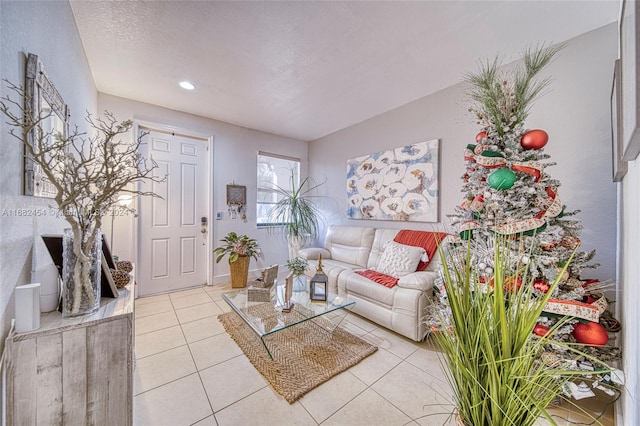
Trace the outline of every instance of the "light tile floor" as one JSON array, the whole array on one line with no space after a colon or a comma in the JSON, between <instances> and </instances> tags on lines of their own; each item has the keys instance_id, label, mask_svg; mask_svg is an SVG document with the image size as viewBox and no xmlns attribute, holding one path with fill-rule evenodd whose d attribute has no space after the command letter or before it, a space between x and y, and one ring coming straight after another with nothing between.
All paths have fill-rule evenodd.
<instances>
[{"instance_id":1,"label":"light tile floor","mask_svg":"<svg viewBox=\"0 0 640 426\"><path fill-rule=\"evenodd\" d=\"M222 293L230 290L229 286L206 286L173 293L137 299L135 305L135 340L136 366L134 376L134 426L190 425L205 426L222 425L347 425L351 426L402 425L454 425L449 388L445 381L437 356L430 342L413 342L354 314L349 314L342 325L351 332L378 346L377 352L360 363L318 387L291 405L275 392L250 363L217 319L218 314L231 310L221 297ZM554 407L555 419L559 425L572 425L581 420L574 407ZM613 425L613 414L610 408L600 424ZM538 425L547 425L547 421L539 421Z\"/></svg>"}]
</instances>

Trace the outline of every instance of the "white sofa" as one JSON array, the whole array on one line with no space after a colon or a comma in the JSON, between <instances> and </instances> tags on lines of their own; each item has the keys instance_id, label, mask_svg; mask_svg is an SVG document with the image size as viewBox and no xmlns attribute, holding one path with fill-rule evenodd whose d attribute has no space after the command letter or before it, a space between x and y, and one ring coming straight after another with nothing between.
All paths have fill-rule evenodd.
<instances>
[{"instance_id":1,"label":"white sofa","mask_svg":"<svg viewBox=\"0 0 640 426\"><path fill-rule=\"evenodd\" d=\"M368 227L333 225L328 228L323 248L306 248L299 251L299 256L308 260L317 260L321 253L323 269L328 277L329 291L355 302L353 312L411 339L417 341L424 339L428 330L424 320L425 311L429 301L435 281L439 277L438 271L440 264L438 253L428 253L432 259L424 271L410 273L399 277L398 284L390 288L369 279L355 272L356 270L377 269L381 257L385 249L385 243L394 239L399 230ZM310 264L307 274L311 277L316 273L315 264Z\"/></svg>"}]
</instances>

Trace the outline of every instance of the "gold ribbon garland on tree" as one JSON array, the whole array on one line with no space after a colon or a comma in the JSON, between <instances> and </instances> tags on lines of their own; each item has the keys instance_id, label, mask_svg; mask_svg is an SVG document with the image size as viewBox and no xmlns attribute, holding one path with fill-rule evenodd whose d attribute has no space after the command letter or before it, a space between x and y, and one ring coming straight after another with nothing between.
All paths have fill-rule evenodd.
<instances>
[{"instance_id":1,"label":"gold ribbon garland on tree","mask_svg":"<svg viewBox=\"0 0 640 426\"><path fill-rule=\"evenodd\" d=\"M551 218L559 216L564 208L554 188L545 188L547 196L538 198L536 202L537 206L542 209L534 218L528 218L492 227L489 229L502 235L530 234L540 231L546 227L546 218ZM537 161L521 161L509 163L501 153L488 149L488 145L480 144L468 144L464 152L464 160L473 162L487 169L495 169L507 167L514 171L524 173L534 177L534 182L538 182L542 176L543 166ZM474 221L466 221L459 226L460 238L467 239L473 229L478 228L478 223Z\"/></svg>"},{"instance_id":2,"label":"gold ribbon garland on tree","mask_svg":"<svg viewBox=\"0 0 640 426\"><path fill-rule=\"evenodd\" d=\"M502 235L513 236L522 234L531 235L544 229L547 225L547 219L558 217L562 214L564 207L558 196L556 188L552 187L545 187L546 196L536 198L535 203L540 210L534 217L528 218L490 227L489 230ZM514 171L524 173L534 177L534 182L538 182L543 174L543 166L537 161L519 161L509 163L500 152L490 150L487 144L468 144L464 152L464 160L473 162L486 169L498 169L507 167ZM570 316L593 322L598 322L599 317L607 308L608 304L605 297L600 297L590 304L571 300L550 299L545 306L544 312ZM459 233L459 238L465 240L471 238L473 231L481 225L474 219L461 223L458 229ZM475 211L474 203L483 203L483 197L480 195L469 199L462 203L461 207ZM572 237L571 248L575 248L581 241L576 237Z\"/></svg>"}]
</instances>

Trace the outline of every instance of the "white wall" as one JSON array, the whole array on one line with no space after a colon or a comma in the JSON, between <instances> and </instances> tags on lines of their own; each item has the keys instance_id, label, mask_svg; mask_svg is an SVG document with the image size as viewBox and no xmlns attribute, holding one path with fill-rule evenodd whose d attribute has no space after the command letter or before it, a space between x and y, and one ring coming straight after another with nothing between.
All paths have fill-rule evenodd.
<instances>
[{"instance_id":1,"label":"white wall","mask_svg":"<svg viewBox=\"0 0 640 426\"><path fill-rule=\"evenodd\" d=\"M0 76L16 84L24 85L26 54L31 53L38 55L51 79L70 108L72 121L83 127L85 111L95 112L97 103L96 90L80 40L71 8L67 2L3 2L0 8ZM15 286L30 282L33 250L38 264L52 263L44 245L38 236L47 233L61 233L66 222L49 215L38 217L32 215L14 216L17 211L40 209L48 211L48 206L53 204L51 200L22 196L23 160L21 142L9 136L4 116L0 125L0 156L1 160L0 177L0 233L0 348L4 347L4 338L9 330L10 322L14 315L14 300L13 295ZM0 91L2 96L11 95L3 81Z\"/></svg>"},{"instance_id":2,"label":"white wall","mask_svg":"<svg viewBox=\"0 0 640 426\"><path fill-rule=\"evenodd\" d=\"M310 174L315 177L327 177L326 192L334 195L339 208L326 211L331 223L418 229L449 229L447 216L462 199L460 178L464 171L463 150L468 143L473 143L479 127L467 110L468 104L465 98L466 83L461 83L310 143L309 152ZM544 149L558 165L550 167L546 170L560 181L559 195L569 210L582 210L578 218L585 228L581 235L584 250L597 249L596 261L602 265L598 270L584 272L589 277L604 279L615 279L616 186L611 181L611 153L609 111L609 102L613 63L616 56L616 25L612 24L571 40L544 72L554 78L549 93L537 100L526 123L529 128L543 128L550 134L550 141ZM440 223L388 222L347 219L345 179L347 159L435 138L440 139Z\"/></svg>"},{"instance_id":3,"label":"white wall","mask_svg":"<svg viewBox=\"0 0 640 426\"><path fill-rule=\"evenodd\" d=\"M622 182L622 220L620 229L621 233L622 262L620 299L621 303L620 309L623 327L622 329L623 365L627 381L625 394L623 396L623 405L624 425L633 426L640 424L640 405L638 401L640 397L640 367L638 359L640 352L640 340L638 330L640 330L640 316L638 310L638 302L640 298L640 243L640 223L639 219L640 205L640 158L628 164L628 171Z\"/></svg>"},{"instance_id":4,"label":"white wall","mask_svg":"<svg viewBox=\"0 0 640 426\"><path fill-rule=\"evenodd\" d=\"M257 154L259 150L294 157L301 159L301 176L305 175L307 168L307 142L277 136L198 116L179 112L152 105L99 93L98 101L99 109L111 111L119 120L132 119L145 122L150 122L181 129L200 136L214 136L213 191L214 211L223 211L224 220L215 220L215 213L212 214L209 222L214 244L213 249L219 245L219 240L231 231L247 235L258 240L264 254L264 259L251 262L252 275L258 276L258 270L274 263L283 264L287 257L286 243L279 237L268 235L265 229L257 229L255 221L257 180ZM135 259L134 218L118 218L115 225L114 238L116 245L112 250L122 259ZM247 186L247 222L230 218L227 212L226 197L226 185L233 182ZM213 276L213 283L229 282L228 263L224 260L214 265ZM105 233L109 233L110 219L105 225Z\"/></svg>"}]
</instances>

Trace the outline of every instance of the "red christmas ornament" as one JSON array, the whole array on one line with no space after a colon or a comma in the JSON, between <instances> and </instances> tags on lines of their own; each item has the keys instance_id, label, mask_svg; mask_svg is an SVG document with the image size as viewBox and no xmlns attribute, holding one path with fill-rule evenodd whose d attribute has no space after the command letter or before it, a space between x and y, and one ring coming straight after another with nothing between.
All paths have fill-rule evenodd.
<instances>
[{"instance_id":1,"label":"red christmas ornament","mask_svg":"<svg viewBox=\"0 0 640 426\"><path fill-rule=\"evenodd\" d=\"M591 295L586 295L585 297L584 295L582 302L588 304L593 304L597 299L595 298Z\"/></svg>"},{"instance_id":2,"label":"red christmas ornament","mask_svg":"<svg viewBox=\"0 0 640 426\"><path fill-rule=\"evenodd\" d=\"M515 276L517 277L506 277L504 287L503 285L503 290L508 292L512 292L515 290L520 290L520 289L522 285L522 280L520 276Z\"/></svg>"},{"instance_id":3,"label":"red christmas ornament","mask_svg":"<svg viewBox=\"0 0 640 426\"><path fill-rule=\"evenodd\" d=\"M548 141L548 134L544 130L536 129L527 132L522 136L521 141L521 145L525 150L532 149L540 149L544 147Z\"/></svg>"},{"instance_id":4,"label":"red christmas ornament","mask_svg":"<svg viewBox=\"0 0 640 426\"><path fill-rule=\"evenodd\" d=\"M578 343L581 343L592 346L604 346L608 341L608 335L603 326L598 323L594 322L582 323L580 322L575 324L572 334Z\"/></svg>"},{"instance_id":5,"label":"red christmas ornament","mask_svg":"<svg viewBox=\"0 0 640 426\"><path fill-rule=\"evenodd\" d=\"M544 279L538 279L534 280L533 285L534 289L538 290L544 293L547 293L550 288L550 286L546 280Z\"/></svg>"},{"instance_id":6,"label":"red christmas ornament","mask_svg":"<svg viewBox=\"0 0 640 426\"><path fill-rule=\"evenodd\" d=\"M475 138L476 142L480 142L483 139L487 138L488 135L487 132L483 131L477 134Z\"/></svg>"},{"instance_id":7,"label":"red christmas ornament","mask_svg":"<svg viewBox=\"0 0 640 426\"><path fill-rule=\"evenodd\" d=\"M550 329L546 325L540 324L536 324L533 329L533 333L539 336L543 337L548 335Z\"/></svg>"}]
</instances>

